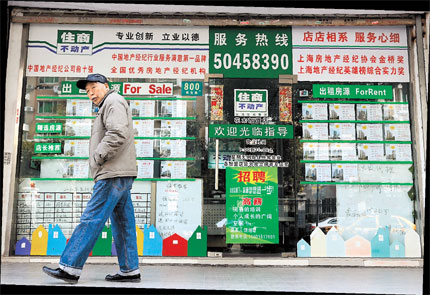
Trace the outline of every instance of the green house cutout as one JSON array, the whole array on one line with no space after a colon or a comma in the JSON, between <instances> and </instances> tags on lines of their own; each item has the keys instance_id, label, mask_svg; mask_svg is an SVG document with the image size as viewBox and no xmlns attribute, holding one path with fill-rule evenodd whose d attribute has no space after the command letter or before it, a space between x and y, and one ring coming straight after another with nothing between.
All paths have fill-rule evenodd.
<instances>
[{"instance_id":1,"label":"green house cutout","mask_svg":"<svg viewBox=\"0 0 430 295\"><path fill-rule=\"evenodd\" d=\"M93 248L92 252L92 256L111 256L112 242L112 235L111 228L105 225L96 242Z\"/></svg>"},{"instance_id":2,"label":"green house cutout","mask_svg":"<svg viewBox=\"0 0 430 295\"><path fill-rule=\"evenodd\" d=\"M192 257L206 257L207 255L207 225L206 227L205 225L203 230L199 225L190 238L189 237L188 244L188 249L187 256Z\"/></svg>"}]
</instances>

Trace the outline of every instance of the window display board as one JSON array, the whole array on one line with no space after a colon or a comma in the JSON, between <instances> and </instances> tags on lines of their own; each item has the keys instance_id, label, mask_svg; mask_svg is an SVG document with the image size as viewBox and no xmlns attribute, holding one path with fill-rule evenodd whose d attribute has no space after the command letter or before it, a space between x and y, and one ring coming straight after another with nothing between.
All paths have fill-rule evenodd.
<instances>
[{"instance_id":1,"label":"window display board","mask_svg":"<svg viewBox=\"0 0 430 295\"><path fill-rule=\"evenodd\" d=\"M175 234L179 235L185 239L189 239L198 226L202 226L203 183L201 179L197 179L194 181L188 181L184 182L178 181L158 181L156 188L156 220L155 224L158 231L163 239Z\"/></svg>"}]
</instances>

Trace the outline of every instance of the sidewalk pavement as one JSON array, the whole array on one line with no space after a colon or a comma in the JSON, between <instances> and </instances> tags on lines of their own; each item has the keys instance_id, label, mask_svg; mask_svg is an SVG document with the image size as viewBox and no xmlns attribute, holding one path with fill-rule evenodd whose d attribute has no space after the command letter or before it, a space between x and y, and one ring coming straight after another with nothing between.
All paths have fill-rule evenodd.
<instances>
[{"instance_id":1,"label":"sidewalk pavement","mask_svg":"<svg viewBox=\"0 0 430 295\"><path fill-rule=\"evenodd\" d=\"M140 283L114 283L105 281L104 278L108 273L113 274L118 271L118 266L113 260L106 263L99 263L94 259L85 265L78 284L72 285L50 277L42 272L42 266L46 265L55 269L58 265L58 258L54 257L36 262L30 262L20 259L7 259L1 263L1 280L2 288L1 293L6 294L11 290L22 290L26 293L43 288L45 294L59 294L59 290L63 293L71 294L98 293L101 288L104 295L108 290L113 290L117 294L146 294L150 292L161 294L170 293L193 294L197 292L216 294L228 292L235 294L237 290L243 294L255 293L260 294L269 292L280 293L313 293L396 294L423 294L423 270L422 265L414 267L392 267L380 266L356 267L338 265L303 266L274 265L269 263L250 264L244 263L236 263L241 259L213 259L213 262L220 261L224 263L201 265L203 264L187 264L185 259L171 259L177 263L163 264L149 260L145 263L140 264L142 279Z\"/></svg>"}]
</instances>

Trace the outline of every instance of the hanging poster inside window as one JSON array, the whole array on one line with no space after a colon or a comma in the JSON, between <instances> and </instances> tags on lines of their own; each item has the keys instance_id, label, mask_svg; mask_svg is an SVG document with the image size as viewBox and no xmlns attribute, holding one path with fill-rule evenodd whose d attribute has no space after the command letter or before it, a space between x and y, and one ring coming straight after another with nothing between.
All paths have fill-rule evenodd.
<instances>
[{"instance_id":1,"label":"hanging poster inside window","mask_svg":"<svg viewBox=\"0 0 430 295\"><path fill-rule=\"evenodd\" d=\"M234 244L277 244L279 240L278 205L278 181L277 168L273 167L261 167L257 168L243 167L226 167L226 187L228 188L226 194L226 215L227 219L226 230L226 242Z\"/></svg>"}]
</instances>

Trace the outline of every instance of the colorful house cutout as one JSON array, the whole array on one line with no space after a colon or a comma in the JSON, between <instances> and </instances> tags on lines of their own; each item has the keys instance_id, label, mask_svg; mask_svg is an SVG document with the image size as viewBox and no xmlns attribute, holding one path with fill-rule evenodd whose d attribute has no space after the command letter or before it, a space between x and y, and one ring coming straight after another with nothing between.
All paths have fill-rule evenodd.
<instances>
[{"instance_id":1,"label":"colorful house cutout","mask_svg":"<svg viewBox=\"0 0 430 295\"><path fill-rule=\"evenodd\" d=\"M143 255L144 239L144 234L142 230L136 225L136 236L137 244L138 256L142 256Z\"/></svg>"},{"instance_id":2,"label":"colorful house cutout","mask_svg":"<svg viewBox=\"0 0 430 295\"><path fill-rule=\"evenodd\" d=\"M382 228L384 227L380 227L377 232L376 235L372 238L371 243L371 256L374 257L390 257L390 252L389 235L389 231L388 227Z\"/></svg>"},{"instance_id":3,"label":"colorful house cutout","mask_svg":"<svg viewBox=\"0 0 430 295\"><path fill-rule=\"evenodd\" d=\"M33 233L32 235L31 248L30 255L46 255L47 251L48 233L45 228L41 225L39 225Z\"/></svg>"},{"instance_id":4,"label":"colorful house cutout","mask_svg":"<svg viewBox=\"0 0 430 295\"><path fill-rule=\"evenodd\" d=\"M188 241L188 246L187 255L190 257L206 257L207 255L207 226L204 226L203 230L200 226L198 226Z\"/></svg>"},{"instance_id":5,"label":"colorful house cutout","mask_svg":"<svg viewBox=\"0 0 430 295\"><path fill-rule=\"evenodd\" d=\"M405 257L405 248L404 244L400 241L399 240L395 240L390 246L390 257L395 258L401 258Z\"/></svg>"},{"instance_id":6,"label":"colorful house cutout","mask_svg":"<svg viewBox=\"0 0 430 295\"><path fill-rule=\"evenodd\" d=\"M92 256L111 256L112 239L112 235L111 228L105 225L96 242L93 248L92 252Z\"/></svg>"},{"instance_id":7,"label":"colorful house cutout","mask_svg":"<svg viewBox=\"0 0 430 295\"><path fill-rule=\"evenodd\" d=\"M371 246L370 241L360 236L356 235L355 236L345 242L345 253L346 257L371 257Z\"/></svg>"},{"instance_id":8,"label":"colorful house cutout","mask_svg":"<svg viewBox=\"0 0 430 295\"><path fill-rule=\"evenodd\" d=\"M30 255L31 248L31 244L29 240L24 237L23 237L16 243L15 248L15 255Z\"/></svg>"},{"instance_id":9,"label":"colorful house cutout","mask_svg":"<svg viewBox=\"0 0 430 295\"><path fill-rule=\"evenodd\" d=\"M311 257L326 257L327 255L326 235L325 235L319 227L318 227L311 233L310 237L311 253Z\"/></svg>"},{"instance_id":10,"label":"colorful house cutout","mask_svg":"<svg viewBox=\"0 0 430 295\"><path fill-rule=\"evenodd\" d=\"M329 231L326 236L326 245L327 257L345 257L345 242L334 226L329 230Z\"/></svg>"},{"instance_id":11,"label":"colorful house cutout","mask_svg":"<svg viewBox=\"0 0 430 295\"><path fill-rule=\"evenodd\" d=\"M417 232L411 229L408 229L405 235L405 257L421 258L421 249L420 238Z\"/></svg>"},{"instance_id":12,"label":"colorful house cutout","mask_svg":"<svg viewBox=\"0 0 430 295\"><path fill-rule=\"evenodd\" d=\"M149 226L150 225L145 225L144 229L143 254L145 256L162 256L163 240L161 236L153 225Z\"/></svg>"},{"instance_id":13,"label":"colorful house cutout","mask_svg":"<svg viewBox=\"0 0 430 295\"><path fill-rule=\"evenodd\" d=\"M61 255L66 245L66 238L58 224L56 224L54 228L51 223L49 226L48 234L47 251L46 255Z\"/></svg>"},{"instance_id":14,"label":"colorful house cutout","mask_svg":"<svg viewBox=\"0 0 430 295\"><path fill-rule=\"evenodd\" d=\"M188 244L186 239L185 239L176 233L172 235L163 240L163 248L162 252L163 256L187 256L187 252Z\"/></svg>"},{"instance_id":15,"label":"colorful house cutout","mask_svg":"<svg viewBox=\"0 0 430 295\"><path fill-rule=\"evenodd\" d=\"M297 244L297 257L310 257L311 255L311 248L309 244L303 239L301 239Z\"/></svg>"}]
</instances>

